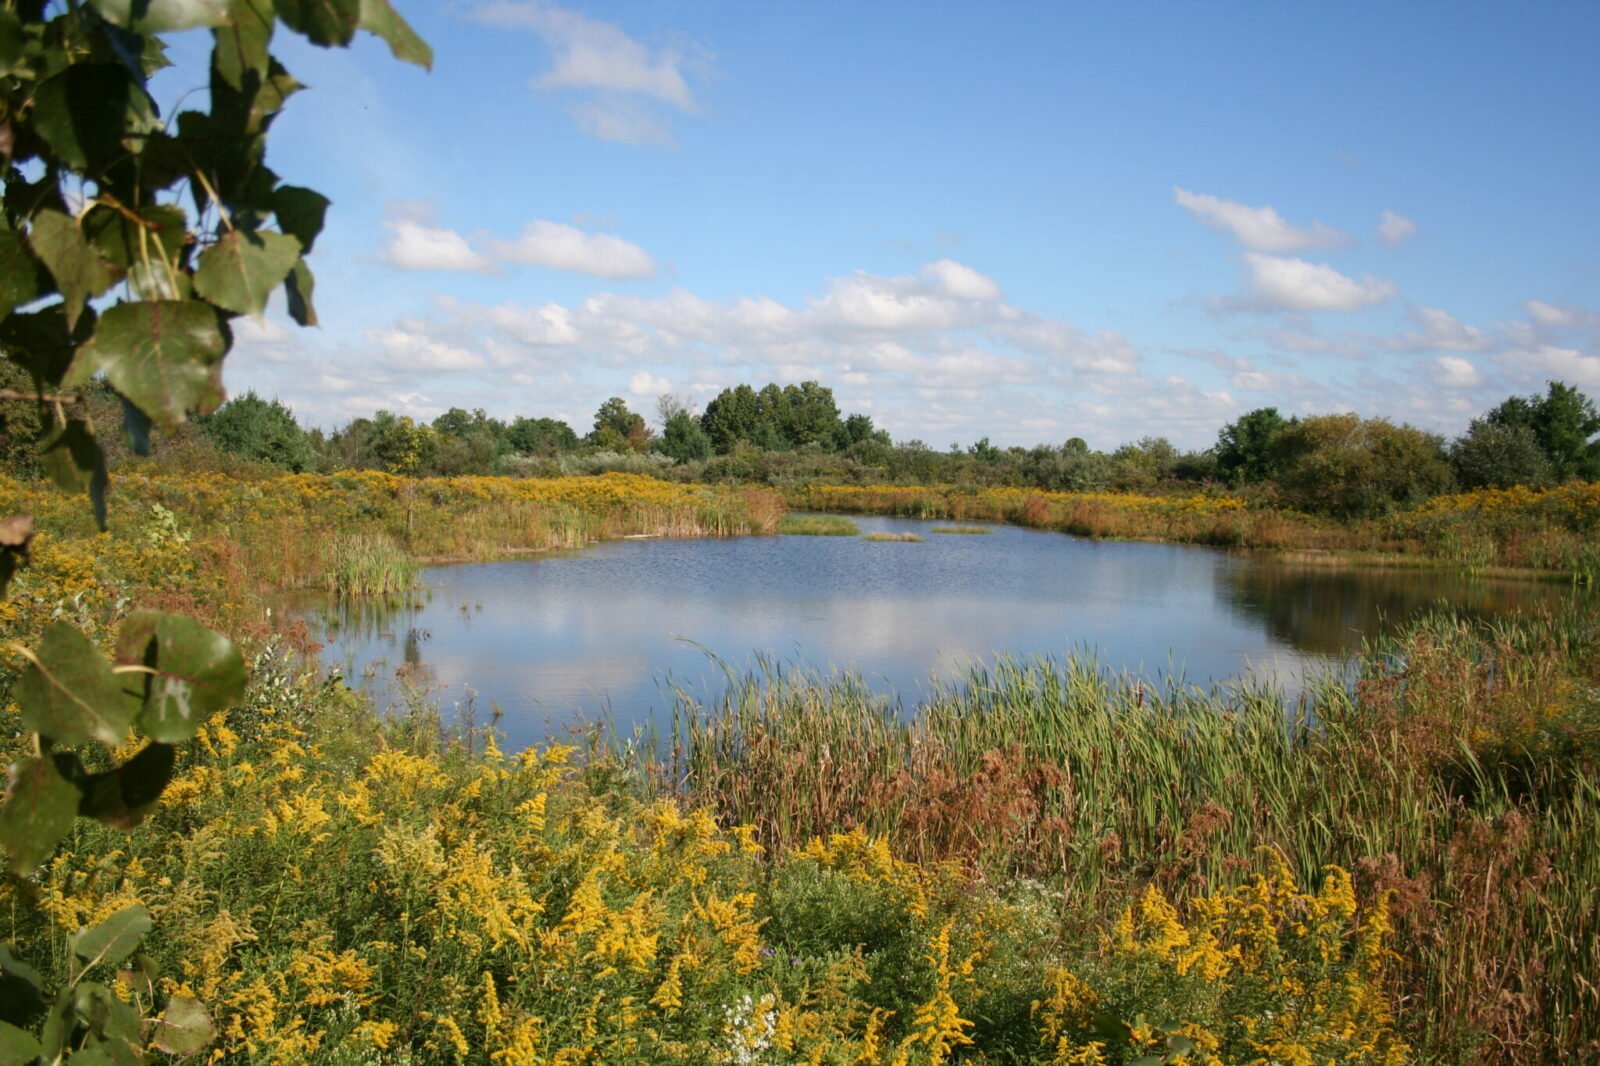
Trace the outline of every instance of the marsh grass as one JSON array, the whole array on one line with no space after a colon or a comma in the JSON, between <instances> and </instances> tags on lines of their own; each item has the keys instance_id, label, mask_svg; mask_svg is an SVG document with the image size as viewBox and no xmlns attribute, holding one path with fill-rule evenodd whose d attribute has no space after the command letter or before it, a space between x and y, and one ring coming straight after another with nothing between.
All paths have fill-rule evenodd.
<instances>
[{"instance_id":1,"label":"marsh grass","mask_svg":"<svg viewBox=\"0 0 1600 1066\"><path fill-rule=\"evenodd\" d=\"M334 538L324 576L326 589L339 598L392 597L409 591L418 586L421 568L418 563L384 534L342 534Z\"/></svg>"},{"instance_id":2,"label":"marsh grass","mask_svg":"<svg viewBox=\"0 0 1600 1066\"><path fill-rule=\"evenodd\" d=\"M851 519L830 515L786 515L778 521L777 532L781 535L838 536L857 536L860 532L859 528Z\"/></svg>"},{"instance_id":3,"label":"marsh grass","mask_svg":"<svg viewBox=\"0 0 1600 1066\"><path fill-rule=\"evenodd\" d=\"M722 698L703 705L681 697L675 714L671 765L655 779L679 782L730 821L756 824L765 845L780 855L819 833L859 825L919 862L960 861L998 883L1039 879L1060 889L1063 924L1086 935L1152 884L1179 900L1237 885L1263 848L1281 855L1302 884L1318 884L1329 862L1350 868L1367 903L1391 893L1403 964L1390 990L1413 1040L1444 1060L1539 1062L1600 1040L1600 714L1592 614L1574 611L1482 625L1439 614L1366 649L1342 669L1313 678L1295 701L1262 684L1206 688L1112 673L1091 658L1003 659L940 689L914 710L873 692L859 677L814 677L770 668L733 680Z\"/></svg>"},{"instance_id":4,"label":"marsh grass","mask_svg":"<svg viewBox=\"0 0 1600 1066\"><path fill-rule=\"evenodd\" d=\"M878 532L865 535L862 539L866 541L877 542L900 542L904 543L921 542L925 539L914 533L898 533Z\"/></svg>"},{"instance_id":5,"label":"marsh grass","mask_svg":"<svg viewBox=\"0 0 1600 1066\"><path fill-rule=\"evenodd\" d=\"M935 534L962 535L981 535L993 533L992 528L976 526L954 526L952 527L939 527L933 528L929 532Z\"/></svg>"}]
</instances>

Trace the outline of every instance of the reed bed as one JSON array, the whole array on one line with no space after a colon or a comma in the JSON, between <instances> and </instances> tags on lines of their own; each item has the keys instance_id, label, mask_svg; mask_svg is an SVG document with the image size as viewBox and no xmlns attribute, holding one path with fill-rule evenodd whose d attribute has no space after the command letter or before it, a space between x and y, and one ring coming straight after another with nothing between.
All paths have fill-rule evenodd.
<instances>
[{"instance_id":1,"label":"reed bed","mask_svg":"<svg viewBox=\"0 0 1600 1066\"><path fill-rule=\"evenodd\" d=\"M777 532L782 535L825 536L857 536L860 532L859 528L852 520L831 515L785 515L778 523Z\"/></svg>"},{"instance_id":2,"label":"reed bed","mask_svg":"<svg viewBox=\"0 0 1600 1066\"><path fill-rule=\"evenodd\" d=\"M907 532L899 533L878 532L866 535L861 539L871 542L888 542L911 543L922 542L924 538L914 533Z\"/></svg>"},{"instance_id":3,"label":"reed bed","mask_svg":"<svg viewBox=\"0 0 1600 1066\"><path fill-rule=\"evenodd\" d=\"M1000 883L1033 878L1060 887L1061 922L1086 934L1152 884L1179 900L1237 884L1263 848L1282 856L1300 883L1317 884L1329 862L1351 869L1365 901L1391 897L1402 965L1391 988L1403 1028L1420 1048L1442 1061L1534 1062L1600 1046L1600 700L1595 685L1594 618L1575 611L1484 626L1438 615L1367 649L1344 670L1313 678L1297 701L1259 684L1208 689L1113 674L1089 658L1005 660L977 669L912 710L873 692L857 677L818 678L775 668L735 680L716 703L678 702L670 759L652 773L733 820L757 825L764 844L779 855L820 832L860 825L921 863L957 859Z\"/></svg>"},{"instance_id":4,"label":"reed bed","mask_svg":"<svg viewBox=\"0 0 1600 1066\"><path fill-rule=\"evenodd\" d=\"M388 536L380 534L342 534L334 539L324 574L326 590L340 598L375 597L392 597L416 588L420 578L420 565L395 544Z\"/></svg>"}]
</instances>

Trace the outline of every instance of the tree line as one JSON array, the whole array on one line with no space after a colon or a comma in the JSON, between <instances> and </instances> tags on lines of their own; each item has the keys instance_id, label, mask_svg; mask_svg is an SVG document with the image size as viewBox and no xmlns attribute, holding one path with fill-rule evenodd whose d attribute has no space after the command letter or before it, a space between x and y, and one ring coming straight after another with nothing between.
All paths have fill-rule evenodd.
<instances>
[{"instance_id":1,"label":"tree line","mask_svg":"<svg viewBox=\"0 0 1600 1066\"><path fill-rule=\"evenodd\" d=\"M628 470L687 480L887 482L1029 487L1058 491L1158 491L1213 486L1263 495L1303 510L1345 517L1378 515L1456 489L1521 485L1540 488L1573 479L1600 481L1600 415L1593 400L1571 384L1550 381L1542 394L1511 396L1477 418L1454 440L1406 424L1348 413L1288 418L1273 407L1257 408L1222 427L1213 446L1183 451L1163 437L1146 437L1106 452L1093 449L1080 437L1028 447L996 447L986 438L942 451L917 440L894 441L865 414L842 415L830 388L811 380L797 385L737 386L723 390L698 413L670 394L658 400L653 424L618 396L601 403L586 433L552 417L498 418L454 407L429 422L383 410L329 433L303 427L284 404L245 392L179 435L178 451L219 453L292 471L374 469L414 476L502 475L534 476ZM0 458L15 473L31 472L27 433L5 432ZM0 404L0 417L27 420L28 404Z\"/></svg>"}]
</instances>

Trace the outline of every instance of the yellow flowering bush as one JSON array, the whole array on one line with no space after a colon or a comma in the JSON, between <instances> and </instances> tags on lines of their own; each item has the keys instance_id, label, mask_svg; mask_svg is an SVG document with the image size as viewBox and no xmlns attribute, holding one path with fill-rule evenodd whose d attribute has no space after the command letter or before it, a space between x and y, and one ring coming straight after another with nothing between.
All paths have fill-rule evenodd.
<instances>
[{"instance_id":1,"label":"yellow flowering bush","mask_svg":"<svg viewBox=\"0 0 1600 1066\"><path fill-rule=\"evenodd\" d=\"M159 967L165 994L195 997L216 1021L215 1061L457 1063L906 1063L1068 1061L1100 1037L1083 1028L1089 1012L1113 1011L1137 1037L1144 1017L1177 1018L1177 1031L1217 1056L1260 1045L1261 1062L1303 1045L1322 1062L1333 1049L1376 1057L1393 1043L1378 981L1385 953L1381 910L1358 920L1348 878L1333 870L1319 893L1300 892L1282 871L1180 913L1152 892L1105 934L1102 949L1075 952L1058 934L1060 915L1043 896L1009 898L956 866L911 864L859 829L810 841L773 863L747 827L722 827L707 810L630 798L598 756L555 745L506 756L495 746L446 742L430 717L383 722L350 690L298 674L281 655L262 653L249 698L212 718L184 753L162 811L132 836L86 824L33 884L0 887L0 933L46 969L55 937L141 901L155 919L144 949ZM1117 1047L1105 1044L1097 1061L1119 1061Z\"/></svg>"}]
</instances>

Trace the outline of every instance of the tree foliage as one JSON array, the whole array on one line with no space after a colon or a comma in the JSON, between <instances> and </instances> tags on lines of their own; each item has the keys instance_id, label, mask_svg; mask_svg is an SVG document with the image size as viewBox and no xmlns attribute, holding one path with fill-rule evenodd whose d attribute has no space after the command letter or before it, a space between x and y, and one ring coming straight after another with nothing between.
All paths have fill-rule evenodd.
<instances>
[{"instance_id":1,"label":"tree foliage","mask_svg":"<svg viewBox=\"0 0 1600 1066\"><path fill-rule=\"evenodd\" d=\"M1294 423L1293 419L1285 419L1274 406L1253 410L1227 425L1220 432L1214 449L1218 473L1234 486L1276 480L1281 472L1281 453L1275 446L1279 434Z\"/></svg>"},{"instance_id":2,"label":"tree foliage","mask_svg":"<svg viewBox=\"0 0 1600 1066\"><path fill-rule=\"evenodd\" d=\"M1281 487L1290 501L1305 509L1347 517L1373 516L1420 501L1453 487L1453 476L1445 455L1442 438L1407 425L1397 425L1385 419L1363 419L1353 413L1306 418L1281 430L1275 437Z\"/></svg>"},{"instance_id":3,"label":"tree foliage","mask_svg":"<svg viewBox=\"0 0 1600 1066\"><path fill-rule=\"evenodd\" d=\"M1590 480L1600 479L1600 442L1594 439L1600 432L1600 413L1591 399L1575 387L1561 382L1550 381L1544 396L1535 395L1510 397L1485 415L1485 422L1509 430L1525 430L1537 441L1556 480L1579 478Z\"/></svg>"},{"instance_id":4,"label":"tree foliage","mask_svg":"<svg viewBox=\"0 0 1600 1066\"><path fill-rule=\"evenodd\" d=\"M0 213L0 349L25 375L38 412L39 463L61 488L89 495L102 527L109 481L104 449L83 400L96 381L108 383L122 401L124 430L134 450L148 451L151 427L174 428L192 413L210 413L222 403L221 366L232 345L232 318L262 314L271 294L282 288L292 318L313 325L312 278L306 259L322 226L326 198L280 179L265 162L268 129L300 85L269 52L279 24L320 46L346 46L360 29L383 38L397 57L427 67L432 53L386 0L165 2L15 0L0 9L0 161L5 187ZM247 679L234 643L185 616L138 610L124 618L111 660L70 623L58 622L33 651L12 693L37 753L12 765L0 813L0 842L15 872L27 873L47 859L81 816L129 829L154 805L172 775L176 745L191 739L207 716L240 696ZM170 996L159 1022L94 979L130 957L151 921L142 907L129 907L71 940L75 977L48 1005L34 973L0 948L0 1048L6 1061L140 1062L151 1048L192 1055L210 1038L205 1012L185 996ZM187 94L177 115L163 115L149 89L149 79L168 64L162 32L209 29L213 43L206 92ZM216 423L223 438L263 445L278 414L255 399ZM0 592L28 552L32 519L15 515L0 522ZM42 1011L47 1014L38 1038L22 1028ZM115 755L142 737L142 746L118 764Z\"/></svg>"},{"instance_id":5,"label":"tree foliage","mask_svg":"<svg viewBox=\"0 0 1600 1066\"><path fill-rule=\"evenodd\" d=\"M200 419L204 434L222 450L254 460L271 464L295 472L311 469L315 459L309 436L295 419L292 411L276 400L266 401L250 391L231 399L215 412Z\"/></svg>"}]
</instances>

